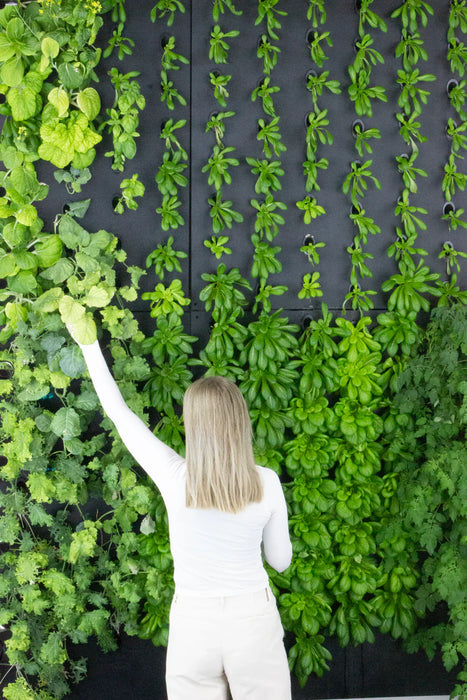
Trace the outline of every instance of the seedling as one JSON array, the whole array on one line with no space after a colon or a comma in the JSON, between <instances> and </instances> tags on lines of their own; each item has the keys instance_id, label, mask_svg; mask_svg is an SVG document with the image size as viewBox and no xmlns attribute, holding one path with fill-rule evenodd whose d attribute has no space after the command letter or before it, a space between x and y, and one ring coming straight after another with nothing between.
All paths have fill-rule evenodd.
<instances>
[{"instance_id":1,"label":"seedling","mask_svg":"<svg viewBox=\"0 0 467 700\"><path fill-rule=\"evenodd\" d=\"M108 45L103 52L103 57L107 58L112 55L114 50L118 48L118 59L121 60L128 55L132 55L132 50L136 43L130 38L125 38L122 34L124 27L124 22L119 22L117 29L114 30L112 36L108 41Z\"/></svg>"},{"instance_id":2,"label":"seedling","mask_svg":"<svg viewBox=\"0 0 467 700\"><path fill-rule=\"evenodd\" d=\"M463 121L467 121L467 112L463 109L467 98L466 80L458 81L454 80L450 82L448 91L449 93L449 99L451 104Z\"/></svg>"},{"instance_id":3,"label":"seedling","mask_svg":"<svg viewBox=\"0 0 467 700\"><path fill-rule=\"evenodd\" d=\"M367 71L363 70L357 73L351 64L348 68L349 75L351 79L351 84L348 89L348 93L351 100L355 102L355 111L361 116L366 115L371 117L373 113L371 101L377 99L387 103L387 98L385 88L381 86L370 86L369 81L370 77Z\"/></svg>"},{"instance_id":4,"label":"seedling","mask_svg":"<svg viewBox=\"0 0 467 700\"><path fill-rule=\"evenodd\" d=\"M317 148L318 142L322 144L333 144L333 136L326 128L329 124L327 117L328 109L309 113L307 119L308 125L306 135L306 152L307 160L314 160Z\"/></svg>"},{"instance_id":5,"label":"seedling","mask_svg":"<svg viewBox=\"0 0 467 700\"><path fill-rule=\"evenodd\" d=\"M252 269L251 271L252 277L258 277L264 280L271 274L279 273L282 269L282 265L276 256L281 250L281 246L270 246L266 241L262 241L258 234L253 234L251 239L255 247Z\"/></svg>"},{"instance_id":6,"label":"seedling","mask_svg":"<svg viewBox=\"0 0 467 700\"><path fill-rule=\"evenodd\" d=\"M232 75L221 75L212 71L210 74L210 82L214 89L214 96L221 106L226 107L226 100L229 96L229 93L226 87L231 79Z\"/></svg>"},{"instance_id":7,"label":"seedling","mask_svg":"<svg viewBox=\"0 0 467 700\"><path fill-rule=\"evenodd\" d=\"M181 202L176 195L171 196L167 194L163 196L163 200L161 206L156 208L156 212L162 217L161 227L164 231L177 228L184 225L184 219L177 209L181 206Z\"/></svg>"},{"instance_id":8,"label":"seedling","mask_svg":"<svg viewBox=\"0 0 467 700\"><path fill-rule=\"evenodd\" d=\"M272 45L267 35L263 34L257 50L257 57L263 60L263 73L269 75L275 66L277 62L278 55L280 51L279 47Z\"/></svg>"},{"instance_id":9,"label":"seedling","mask_svg":"<svg viewBox=\"0 0 467 700\"><path fill-rule=\"evenodd\" d=\"M258 194L267 194L271 191L276 191L281 189L281 181L278 179L284 175L284 171L281 167L281 161L277 160L272 161L264 159L263 160L247 157L246 160L251 167L251 172L258 176L255 186L255 192Z\"/></svg>"},{"instance_id":10,"label":"seedling","mask_svg":"<svg viewBox=\"0 0 467 700\"><path fill-rule=\"evenodd\" d=\"M428 53L423 47L423 41L418 31L413 33L409 32L406 28L402 28L402 38L396 48L395 54L396 58L402 58L403 67L405 71L409 71L421 60L427 61L428 57Z\"/></svg>"},{"instance_id":11,"label":"seedling","mask_svg":"<svg viewBox=\"0 0 467 700\"><path fill-rule=\"evenodd\" d=\"M318 265L320 261L320 255L317 249L325 247L326 244L323 242L319 242L315 243L313 237L308 236L306 237L312 239L305 242L303 246L300 249L300 251L306 254L309 262L312 265Z\"/></svg>"},{"instance_id":12,"label":"seedling","mask_svg":"<svg viewBox=\"0 0 467 700\"><path fill-rule=\"evenodd\" d=\"M330 32L324 32L320 33L316 31L312 33L310 31L310 39L309 43L310 53L312 61L320 67L322 67L325 60L329 58L325 53L322 45L323 41L329 47L333 47L332 41L330 36Z\"/></svg>"},{"instance_id":13,"label":"seedling","mask_svg":"<svg viewBox=\"0 0 467 700\"><path fill-rule=\"evenodd\" d=\"M447 127L446 132L448 137L452 139L452 143L451 148L452 152L456 153L462 149L467 150L467 137L464 133L467 129L467 122L461 122L458 126L452 118L449 118Z\"/></svg>"},{"instance_id":14,"label":"seedling","mask_svg":"<svg viewBox=\"0 0 467 700\"><path fill-rule=\"evenodd\" d=\"M305 189L308 193L313 190L320 191L320 187L317 180L318 170L326 170L329 165L329 161L325 158L321 158L318 160L312 160L308 159L302 163L305 177L306 175Z\"/></svg>"},{"instance_id":15,"label":"seedling","mask_svg":"<svg viewBox=\"0 0 467 700\"><path fill-rule=\"evenodd\" d=\"M410 71L398 70L398 75L397 82L401 87L401 92L398 100L398 104L403 110L407 117L413 112L418 115L422 112L421 104L427 104L427 99L430 94L430 91L417 87L418 83L423 82L431 82L436 80L436 76L432 74L420 74L420 70L416 68Z\"/></svg>"},{"instance_id":16,"label":"seedling","mask_svg":"<svg viewBox=\"0 0 467 700\"><path fill-rule=\"evenodd\" d=\"M190 299L186 298L183 291L181 280L175 278L167 288L161 283L157 284L153 292L146 292L141 295L142 300L150 300L150 316L156 318L162 315L168 316L173 313L179 316L183 315L184 311L183 307L190 304Z\"/></svg>"},{"instance_id":17,"label":"seedling","mask_svg":"<svg viewBox=\"0 0 467 700\"><path fill-rule=\"evenodd\" d=\"M414 164L418 156L418 149L414 149L410 157L405 154L395 157L398 164L398 170L402 175L403 181L406 188L412 193L416 193L418 189L416 181L417 175L424 177L428 175L426 171L420 168L416 168Z\"/></svg>"},{"instance_id":18,"label":"seedling","mask_svg":"<svg viewBox=\"0 0 467 700\"><path fill-rule=\"evenodd\" d=\"M371 217L365 216L365 210L359 205L355 205L351 214L350 213L350 218L357 227L359 232L358 234L364 244L368 243L367 242L368 235L375 235L381 233L381 229Z\"/></svg>"},{"instance_id":19,"label":"seedling","mask_svg":"<svg viewBox=\"0 0 467 700\"><path fill-rule=\"evenodd\" d=\"M165 70L161 70L161 101L166 102L168 109L172 110L175 108L175 104L174 100L177 100L182 106L186 106L187 102L185 98L181 95L175 87L173 81L168 79L167 73Z\"/></svg>"},{"instance_id":20,"label":"seedling","mask_svg":"<svg viewBox=\"0 0 467 700\"><path fill-rule=\"evenodd\" d=\"M120 185L122 192L114 207L115 212L119 214L123 214L125 207L132 210L136 210L138 208L138 204L135 199L137 197L142 197L145 192L145 187L143 183L139 181L137 172L131 176L133 177L123 179Z\"/></svg>"},{"instance_id":21,"label":"seedling","mask_svg":"<svg viewBox=\"0 0 467 700\"><path fill-rule=\"evenodd\" d=\"M457 189L464 191L467 183L467 175L464 174L457 171L457 165L455 155L451 153L448 163L444 167L444 175L442 183L442 188L446 201L449 202L454 195Z\"/></svg>"},{"instance_id":22,"label":"seedling","mask_svg":"<svg viewBox=\"0 0 467 700\"><path fill-rule=\"evenodd\" d=\"M461 270L460 263L458 258L467 258L467 253L460 251L455 250L454 246L450 241L446 241L443 245L442 251L441 251L437 259L444 259L446 263L446 269L448 276L452 273L455 268L460 274Z\"/></svg>"},{"instance_id":23,"label":"seedling","mask_svg":"<svg viewBox=\"0 0 467 700\"><path fill-rule=\"evenodd\" d=\"M189 60L182 55L175 52L175 36L170 36L165 42L163 46L163 52L161 60L161 65L162 69L166 71L173 70L179 70L180 66L179 67L178 63L189 64Z\"/></svg>"},{"instance_id":24,"label":"seedling","mask_svg":"<svg viewBox=\"0 0 467 700\"><path fill-rule=\"evenodd\" d=\"M210 39L209 59L213 61L217 64L223 63L227 63L228 52L230 47L227 41L224 40L227 38L233 38L239 35L239 31L235 30L228 32L223 32L217 23L211 32Z\"/></svg>"},{"instance_id":25,"label":"seedling","mask_svg":"<svg viewBox=\"0 0 467 700\"><path fill-rule=\"evenodd\" d=\"M428 3L423 0L405 0L401 6L392 12L391 18L401 17L403 27L413 33L417 32L418 26L418 19L420 19L423 27L426 27L428 19L428 15L433 15L433 8Z\"/></svg>"},{"instance_id":26,"label":"seedling","mask_svg":"<svg viewBox=\"0 0 467 700\"><path fill-rule=\"evenodd\" d=\"M375 13L369 9L374 0L361 0L359 12L359 35L363 37L364 27L365 23L376 29L376 28L383 32L387 32L387 26L384 20Z\"/></svg>"},{"instance_id":27,"label":"seedling","mask_svg":"<svg viewBox=\"0 0 467 700\"><path fill-rule=\"evenodd\" d=\"M355 140L355 147L360 156L363 157L365 149L368 153L372 153L372 148L368 142L371 138L377 139L381 139L381 134L378 128L371 128L365 129L362 121L358 120L354 124L352 129Z\"/></svg>"},{"instance_id":28,"label":"seedling","mask_svg":"<svg viewBox=\"0 0 467 700\"><path fill-rule=\"evenodd\" d=\"M232 250L226 246L229 240L229 236L212 236L210 240L205 240L204 245L215 255L216 259L220 259L223 254L231 254Z\"/></svg>"},{"instance_id":29,"label":"seedling","mask_svg":"<svg viewBox=\"0 0 467 700\"><path fill-rule=\"evenodd\" d=\"M281 24L277 16L286 16L287 12L275 9L275 7L279 0L258 0L258 15L255 21L255 26L259 25L262 21L266 20L268 35L277 41L279 38L276 32L281 28Z\"/></svg>"},{"instance_id":30,"label":"seedling","mask_svg":"<svg viewBox=\"0 0 467 700\"><path fill-rule=\"evenodd\" d=\"M363 164L358 161L353 161L351 164L351 171L345 178L342 189L346 195L350 190L352 204L355 206L359 206L359 198L363 197L368 187L368 181L373 181L377 189L381 189L381 185L377 178L371 174L370 168L372 161L370 160L363 163Z\"/></svg>"},{"instance_id":31,"label":"seedling","mask_svg":"<svg viewBox=\"0 0 467 700\"><path fill-rule=\"evenodd\" d=\"M309 73L307 80L307 88L312 94L314 108L317 112L317 98L321 96L325 88L334 94L340 94L341 92L339 80L328 80L329 71L325 71L319 75L313 72Z\"/></svg>"},{"instance_id":32,"label":"seedling","mask_svg":"<svg viewBox=\"0 0 467 700\"><path fill-rule=\"evenodd\" d=\"M225 132L225 128L224 119L231 117L235 115L235 111L229 111L225 112L221 112L213 114L207 123L205 133L207 133L211 130L213 130L215 135L217 145L221 148L224 146L223 141L223 137Z\"/></svg>"},{"instance_id":33,"label":"seedling","mask_svg":"<svg viewBox=\"0 0 467 700\"><path fill-rule=\"evenodd\" d=\"M423 136L420 132L420 122L416 120L420 115L414 112L408 117L402 113L397 113L396 117L400 125L399 132L405 142L413 148L416 142L422 143L427 141L427 137Z\"/></svg>"},{"instance_id":34,"label":"seedling","mask_svg":"<svg viewBox=\"0 0 467 700\"><path fill-rule=\"evenodd\" d=\"M460 208L458 209L453 206L445 210L441 218L448 222L448 226L449 230L456 230L460 227L461 228L467 228L467 222L462 219L462 215L464 214L464 209Z\"/></svg>"},{"instance_id":35,"label":"seedling","mask_svg":"<svg viewBox=\"0 0 467 700\"><path fill-rule=\"evenodd\" d=\"M202 169L203 173L209 171L208 184L214 186L216 190L220 190L223 184L223 183L230 184L231 182L231 176L228 171L230 166L236 167L240 162L235 158L230 157L226 154L232 153L235 149L234 147L226 147L222 148L218 145L215 145L212 154L207 163Z\"/></svg>"},{"instance_id":36,"label":"seedling","mask_svg":"<svg viewBox=\"0 0 467 700\"><path fill-rule=\"evenodd\" d=\"M233 0L213 0L213 4L212 15L214 21L218 22L220 15L225 13L225 7L233 14L238 16L242 15L242 10L237 10L234 5Z\"/></svg>"},{"instance_id":37,"label":"seedling","mask_svg":"<svg viewBox=\"0 0 467 700\"><path fill-rule=\"evenodd\" d=\"M160 138L164 139L165 143L165 148L171 152L174 156L178 153L183 160L188 160L188 155L175 135L175 131L185 126L187 120L179 120L175 122L171 118L163 124L160 135Z\"/></svg>"},{"instance_id":38,"label":"seedling","mask_svg":"<svg viewBox=\"0 0 467 700\"><path fill-rule=\"evenodd\" d=\"M287 207L286 203L274 200L272 194L268 194L262 203L255 199L250 200L251 204L257 211L254 229L256 233L260 233L261 235L265 235L270 242L276 237L279 229L279 225L283 225L285 221L284 217L280 214L276 212L277 209L286 211Z\"/></svg>"},{"instance_id":39,"label":"seedling","mask_svg":"<svg viewBox=\"0 0 467 700\"><path fill-rule=\"evenodd\" d=\"M377 65L377 63L384 64L384 59L382 54L372 47L374 42L369 34L364 34L356 43L357 52L353 64L354 69L357 73L363 70L369 74L371 70L371 65Z\"/></svg>"},{"instance_id":40,"label":"seedling","mask_svg":"<svg viewBox=\"0 0 467 700\"><path fill-rule=\"evenodd\" d=\"M403 223L406 234L411 234L416 233L416 225L422 230L427 230L427 225L417 214L427 215L427 210L421 207L410 205L409 198L409 190L404 188L402 195L399 199L395 209L395 214L400 216L402 223Z\"/></svg>"},{"instance_id":41,"label":"seedling","mask_svg":"<svg viewBox=\"0 0 467 700\"><path fill-rule=\"evenodd\" d=\"M151 22L155 22L158 17L162 18L168 14L167 22L167 26L172 26L175 16L176 11L180 11L181 13L185 13L185 8L181 0L159 0L152 9L150 15Z\"/></svg>"},{"instance_id":42,"label":"seedling","mask_svg":"<svg viewBox=\"0 0 467 700\"><path fill-rule=\"evenodd\" d=\"M210 216L212 219L212 229L215 234L225 229L225 227L231 229L234 223L240 223L244 221L242 214L232 209L232 201L228 200L222 201L222 192L218 190L215 198L209 198L208 202L210 206Z\"/></svg>"},{"instance_id":43,"label":"seedling","mask_svg":"<svg viewBox=\"0 0 467 700\"><path fill-rule=\"evenodd\" d=\"M173 154L169 151L165 151L163 157L163 161L160 166L156 175L155 180L160 193L163 195L176 195L178 191L178 187L186 187L188 183L188 179L183 173L187 167L187 163L181 162L182 156L180 150Z\"/></svg>"},{"instance_id":44,"label":"seedling","mask_svg":"<svg viewBox=\"0 0 467 700\"><path fill-rule=\"evenodd\" d=\"M173 246L174 240L173 236L169 236L166 244L158 244L157 248L149 254L145 261L146 268L154 266L155 273L160 280L163 281L165 272L171 272L176 271L180 273L183 272L179 261L188 258L187 252L179 251L174 251Z\"/></svg>"},{"instance_id":45,"label":"seedling","mask_svg":"<svg viewBox=\"0 0 467 700\"><path fill-rule=\"evenodd\" d=\"M268 76L262 80L260 85L253 90L251 96L251 100L254 102L257 98L261 98L263 111L270 116L274 117L276 113L272 97L271 95L280 91L280 87L270 85L270 77Z\"/></svg>"},{"instance_id":46,"label":"seedling","mask_svg":"<svg viewBox=\"0 0 467 700\"><path fill-rule=\"evenodd\" d=\"M304 212L304 224L310 224L312 220L326 213L324 208L318 204L316 198L312 198L307 196L302 200L296 202L297 208Z\"/></svg>"},{"instance_id":47,"label":"seedling","mask_svg":"<svg viewBox=\"0 0 467 700\"><path fill-rule=\"evenodd\" d=\"M309 0L309 5L307 11L307 19L312 22L313 29L317 29L320 24L324 24L326 20L325 0Z\"/></svg>"},{"instance_id":48,"label":"seedling","mask_svg":"<svg viewBox=\"0 0 467 700\"><path fill-rule=\"evenodd\" d=\"M263 148L263 152L267 158L272 158L273 153L278 156L288 148L281 142L281 135L279 132L279 117L275 117L268 123L263 119L258 119L259 130L256 139L264 141Z\"/></svg>"}]
</instances>

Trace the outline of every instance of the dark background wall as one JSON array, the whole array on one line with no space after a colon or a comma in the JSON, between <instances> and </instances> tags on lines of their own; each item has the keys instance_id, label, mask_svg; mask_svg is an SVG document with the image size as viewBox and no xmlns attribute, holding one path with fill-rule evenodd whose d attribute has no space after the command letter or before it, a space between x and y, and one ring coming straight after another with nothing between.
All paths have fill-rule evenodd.
<instances>
[{"instance_id":1,"label":"dark background wall","mask_svg":"<svg viewBox=\"0 0 467 700\"><path fill-rule=\"evenodd\" d=\"M212 234L207 199L214 193L202 171L214 143L214 134L204 132L209 115L218 110L209 81L209 72L216 67L208 60L209 36L212 27L211 0L185 1L186 14L177 14L173 27L148 21L153 0L127 0L127 23L123 34L137 42L133 55L120 62L114 55L99 66L101 95L104 109L112 104L113 90L106 71L115 64L121 72L140 70L139 83L148 104L140 116L138 151L123 173L113 171L104 153L112 146L108 136L99 147L91 181L80 194L71 196L53 179L53 166L40 165L41 178L50 184L50 195L39 210L49 228L67 201L93 198L83 224L90 232L104 227L119 236L130 263L144 267L146 256L170 235L160 229L160 217L154 212L162 199L153 182L165 148L160 136L161 124L169 117L188 120L179 137L189 154L189 187L180 191L185 226L174 232L175 248L191 253L182 275L185 292L193 301L186 318L191 332L203 338L208 333L208 319L197 297L202 286L200 273L214 271L218 263L202 244ZM325 50L329 58L322 69L341 82L342 96L324 95L319 106L327 109L334 145L319 147L318 156L330 159L329 169L321 174L318 201L328 212L308 227L294 203L305 196L302 166L305 150L305 119L312 106L311 94L306 90L306 74L313 68L306 40L309 29L305 0L289 0L279 5L288 12L280 31L281 53L271 81L281 89L274 99L287 152L282 157L285 174L276 197L287 204L286 221L274 243L281 246L282 272L274 277L274 284L286 284L290 290L277 302L291 319L300 322L310 311L309 303L297 300L303 274L311 271L305 256L299 249L307 232L325 243L319 268L324 295L323 301L339 312L349 287L350 261L346 249L355 234L349 217L350 200L341 190L351 160L357 158L351 127L356 115L346 92L349 82L346 68L354 59L354 43L358 35L358 19L353 0L326 0L328 19L324 29L330 31L334 46ZM262 76L262 63L256 56L256 46L263 27L255 27L256 3L236 0L243 16L224 15L219 22L224 30L239 29L240 36L230 40L229 64L217 69L232 76L227 108L237 114L226 121L225 144L234 147L240 165L232 170L232 185L223 187L223 194L245 218L229 233L233 253L225 264L238 267L248 277L251 265L254 212L249 202L254 195L254 178L244 157L261 157L261 144L256 140L257 119L263 116L260 103L249 99ZM342 650L330 639L328 645L334 656L330 672L321 679L311 678L303 690L294 679L294 699L449 694L455 676L446 673L438 657L430 664L423 653L408 656L397 641L378 635L375 644ZM388 33L370 30L386 63L373 69L372 84L385 85L389 103L375 103L373 118L363 117L366 126L378 126L383 138L373 142L372 169L382 184L381 192L371 186L363 204L383 232L369 241L367 249L375 257L369 264L375 276L364 285L379 290L382 282L395 272L394 262L386 254L395 236L395 204L403 186L394 157L408 149L398 133L396 70L401 67L393 54L401 33L398 20L390 20L390 14L400 3L396 0L379 0L373 9L388 22ZM421 71L435 73L437 81L428 85L431 95L421 118L421 131L429 139L421 148L417 165L430 173L410 201L427 209L427 232L421 233L417 243L429 252L429 264L435 271L444 269L437 257L445 240L452 239L457 249L466 251L465 232L449 232L441 218L444 201L441 186L444 165L449 158L450 144L444 133L448 117L454 115L445 89L451 74L446 60L448 0L433 1L434 16L422 33L429 56ZM163 699L165 651L139 639L123 637L119 651L104 655L93 643L75 653L89 655L89 676L70 695L74 700ZM176 50L191 61L171 76L189 104L170 113L160 99L160 62L163 38L176 36ZM137 211L116 215L111 204L122 179L136 172L147 189ZM150 332L154 325L144 301L133 304L145 331ZM113 28L109 16L97 42L104 48ZM375 299L375 311L385 309L386 298L379 292ZM150 291L156 280L148 275L143 282L143 291Z\"/></svg>"}]
</instances>

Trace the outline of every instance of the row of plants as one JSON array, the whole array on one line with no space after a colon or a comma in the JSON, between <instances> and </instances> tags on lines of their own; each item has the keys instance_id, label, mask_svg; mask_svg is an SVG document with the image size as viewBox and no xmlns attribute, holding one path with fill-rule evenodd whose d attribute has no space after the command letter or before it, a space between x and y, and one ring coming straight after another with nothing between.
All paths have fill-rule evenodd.
<instances>
[{"instance_id":1,"label":"row of plants","mask_svg":"<svg viewBox=\"0 0 467 700\"><path fill-rule=\"evenodd\" d=\"M161 229L168 235L146 258L156 277L155 291L142 294L156 323L152 336L144 336L127 305L137 299L143 270L128 263L116 237L108 231L89 232L79 222L90 202L71 202L67 213L56 216L53 233L44 232L36 204L47 197L47 187L38 181L33 163L49 154L49 118L58 134L79 121L87 146L79 145L68 163L53 163L75 193L84 184L102 131L108 128L122 167L134 157L138 110L145 106L134 73L110 72L116 91L114 113L100 121L92 82L100 51L92 48L105 10L117 25L114 47L132 46L124 38L124 2L92 3L63 0L1 9L0 72L7 89L0 154L4 164L0 272L7 284L1 289L2 455L0 470L6 486L0 498L2 624L11 631L6 644L12 680L3 693L8 700L61 697L86 674L86 664L74 648L94 636L104 650L114 649L122 632L165 644L173 585L167 521L162 499L126 453L108 418L96 422L98 406L79 351L64 330L64 322L73 322L82 343L96 338L95 314L113 372L128 403L146 421L158 417L157 435L183 452L182 396L195 371L226 375L237 380L248 402L256 436L256 458L281 474L289 507L295 559L285 575L270 572L285 628L295 636L289 660L301 683L330 667L325 637L334 634L342 645L372 642L375 628L407 640L411 648L442 649L446 666L452 669L466 653L463 646L461 538L465 484L461 445L465 435L465 294L452 277L448 285L417 261L425 252L414 247L418 213L409 202L401 212L401 233L388 253L407 266L387 281L388 311L372 319L358 294L359 321L333 315L324 303L305 330L293 324L270 301L288 291L284 285L269 285L270 275L281 271L280 246L272 245L282 228L285 203L274 199L281 186L283 145L270 76L280 57L279 34L285 13L275 0L259 0L256 23L262 33L257 49L265 80L252 92L252 102L260 100L265 116L257 123L263 157L245 159L256 177L252 267L249 275L220 261L214 273L204 273L200 300L211 320L207 345L195 352L197 338L186 333L184 312L190 303L182 287L184 253L177 246L179 195L187 186L188 153L182 142L184 119L168 118L160 130L165 149L155 180L161 197ZM205 172L216 192L209 201L213 235L204 242L218 261L230 252L224 231L242 222L230 201L221 199L237 160L225 144L229 75L209 74L214 99L225 111L211 114L206 129L216 140ZM320 192L315 175L328 164L316 159L318 146L333 144L318 97L339 93L340 86L325 73L307 78L314 105L305 140L307 193ZM354 288L365 275L366 240L380 229L360 205L372 172L362 166L348 182L356 229L351 255ZM161 93L163 107L174 112L184 108L171 77L185 58L177 53L175 34L162 46ZM32 114L17 113L14 94L34 70L47 74ZM382 30L382 21L370 10L371 0L362 0L358 16L359 40L370 57L366 26ZM159 0L151 17L172 27L185 5L177 0ZM210 45L211 61L221 66L228 51L225 40L236 35L219 29ZM447 623L426 628L416 620L443 603L449 608ZM63 82L67 62L84 63L86 78L74 87ZM307 17L315 30L327 20L323 1L310 0ZM304 277L299 298L321 297L318 273ZM305 224L324 214L314 196L303 200ZM212 20L240 12L231 1L215 0ZM318 266L323 242L310 237L301 249ZM437 297L439 309L425 335L420 315ZM467 19L458 1L450 25L465 32ZM401 135L415 135L417 110L401 122ZM13 77L2 67L18 55L25 70ZM399 15L415 33L408 3L402 4ZM365 128L356 134L356 148L369 149ZM424 553L421 557L413 525L423 532ZM462 254L446 257L449 274ZM14 54L2 46L18 41ZM330 33L322 41L332 47Z\"/></svg>"}]
</instances>

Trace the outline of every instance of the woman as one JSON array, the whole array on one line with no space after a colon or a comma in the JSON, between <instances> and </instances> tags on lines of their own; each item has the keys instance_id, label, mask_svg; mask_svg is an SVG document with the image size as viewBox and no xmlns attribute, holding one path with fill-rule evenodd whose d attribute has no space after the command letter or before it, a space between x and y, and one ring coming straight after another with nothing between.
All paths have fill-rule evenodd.
<instances>
[{"instance_id":1,"label":"woman","mask_svg":"<svg viewBox=\"0 0 467 700\"><path fill-rule=\"evenodd\" d=\"M290 678L280 618L262 561L261 548L268 563L279 572L290 565L292 551L288 529L286 504L279 479L272 470L254 465L250 419L245 401L234 383L222 377L204 377L194 382L185 393L183 408L186 437L186 460L161 442L126 405L96 342L90 345L80 345L94 386L106 414L112 420L129 451L159 488L168 512L171 549L174 562L175 595L171 607L167 656L166 679L169 700L227 700L229 687L234 700L291 700Z\"/></svg>"}]
</instances>

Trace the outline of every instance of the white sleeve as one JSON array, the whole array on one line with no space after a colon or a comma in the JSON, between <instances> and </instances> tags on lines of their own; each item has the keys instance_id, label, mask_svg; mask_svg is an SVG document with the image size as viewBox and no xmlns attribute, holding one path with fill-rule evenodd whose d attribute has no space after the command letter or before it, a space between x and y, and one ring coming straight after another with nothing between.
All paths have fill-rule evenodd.
<instances>
[{"instance_id":1,"label":"white sleeve","mask_svg":"<svg viewBox=\"0 0 467 700\"><path fill-rule=\"evenodd\" d=\"M263 531L263 545L264 555L267 563L279 572L281 572L288 568L292 559L292 547L289 533L287 507L279 477L272 471L271 488L271 493L273 501L272 506L272 513Z\"/></svg>"},{"instance_id":2,"label":"white sleeve","mask_svg":"<svg viewBox=\"0 0 467 700\"><path fill-rule=\"evenodd\" d=\"M179 475L183 460L177 453L156 437L140 418L127 406L102 354L98 341L88 345L80 345L90 376L99 399L105 412L114 424L121 438L128 450L159 488L164 499L173 491L175 478Z\"/></svg>"}]
</instances>

